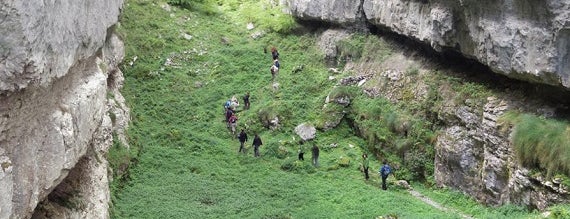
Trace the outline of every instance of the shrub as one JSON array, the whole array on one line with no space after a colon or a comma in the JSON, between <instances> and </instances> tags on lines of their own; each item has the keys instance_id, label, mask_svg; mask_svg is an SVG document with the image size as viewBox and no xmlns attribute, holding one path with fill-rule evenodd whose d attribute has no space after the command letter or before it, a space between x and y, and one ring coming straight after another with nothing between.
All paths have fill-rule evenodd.
<instances>
[{"instance_id":1,"label":"shrub","mask_svg":"<svg viewBox=\"0 0 570 219\"><path fill-rule=\"evenodd\" d=\"M508 112L499 120L514 126L512 137L512 141L515 147L515 151L517 156L524 166L535 168L546 169L548 179L555 173L562 172L570 176L570 125L566 122L558 121L551 119L547 119L528 114L513 112Z\"/></svg>"}]
</instances>

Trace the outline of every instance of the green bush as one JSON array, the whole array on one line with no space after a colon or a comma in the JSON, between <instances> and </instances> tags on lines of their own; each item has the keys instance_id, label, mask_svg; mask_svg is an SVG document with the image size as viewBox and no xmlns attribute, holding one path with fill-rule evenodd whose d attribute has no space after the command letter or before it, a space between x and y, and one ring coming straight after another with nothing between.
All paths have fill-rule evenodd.
<instances>
[{"instance_id":1,"label":"green bush","mask_svg":"<svg viewBox=\"0 0 570 219\"><path fill-rule=\"evenodd\" d=\"M570 207L566 206L556 206L549 208L549 209L551 213L550 214L548 217L550 219L570 219Z\"/></svg>"},{"instance_id":2,"label":"green bush","mask_svg":"<svg viewBox=\"0 0 570 219\"><path fill-rule=\"evenodd\" d=\"M517 156L526 167L535 168L546 169L548 179L555 174L561 172L570 175L570 125L566 122L543 118L529 114L513 112L508 112L499 120L515 127L513 129L512 140Z\"/></svg>"}]
</instances>

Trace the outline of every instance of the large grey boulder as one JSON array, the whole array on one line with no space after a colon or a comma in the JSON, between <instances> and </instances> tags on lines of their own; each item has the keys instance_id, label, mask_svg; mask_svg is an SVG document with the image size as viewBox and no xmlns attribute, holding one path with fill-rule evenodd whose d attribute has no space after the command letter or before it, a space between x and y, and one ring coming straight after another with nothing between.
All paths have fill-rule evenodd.
<instances>
[{"instance_id":1,"label":"large grey boulder","mask_svg":"<svg viewBox=\"0 0 570 219\"><path fill-rule=\"evenodd\" d=\"M316 129L315 127L311 125L306 123L302 123L295 128L295 133L302 139L306 141L314 139L316 135Z\"/></svg>"},{"instance_id":2,"label":"large grey boulder","mask_svg":"<svg viewBox=\"0 0 570 219\"><path fill-rule=\"evenodd\" d=\"M39 202L49 202L46 197L56 189L76 192L82 205L75 209L66 208L60 205L56 211L63 212L58 218L108 218L109 192L108 188L107 163L104 159L106 152L112 141L112 120L109 116L109 105L124 107L122 96L114 93L115 103L109 103L108 92L119 92L115 82L119 82L123 75L116 66L122 61L123 53L119 37L113 35L113 26L117 23L123 0L73 1L5 0L0 2L0 162L0 218L30 218ZM61 186L62 181L67 185L77 185L77 187ZM128 110L122 110L128 117Z\"/></svg>"}]
</instances>

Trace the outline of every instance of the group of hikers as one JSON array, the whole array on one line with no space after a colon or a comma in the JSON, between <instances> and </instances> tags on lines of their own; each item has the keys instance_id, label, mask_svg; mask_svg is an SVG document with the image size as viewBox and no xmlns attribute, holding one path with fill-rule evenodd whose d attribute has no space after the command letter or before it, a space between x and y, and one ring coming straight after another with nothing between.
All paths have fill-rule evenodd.
<instances>
[{"instance_id":1,"label":"group of hikers","mask_svg":"<svg viewBox=\"0 0 570 219\"><path fill-rule=\"evenodd\" d=\"M227 128L230 129L232 136L236 136L235 134L238 120L236 113L236 109L239 105L239 102L235 96L232 96L224 105ZM272 81L274 81L279 71L280 66L279 59L279 54L276 48L272 46L271 53L273 61L270 70L272 77ZM385 190L387 189L386 181L387 177L392 173L391 167L384 161L378 172L380 174L382 182L382 189ZM240 144L238 153L246 153L245 144L248 140L248 136L243 128L237 136ZM260 157L259 148L263 144L261 139L256 132L252 144L254 151L254 157ZM367 154L362 154L362 170L365 176L365 180L369 180L369 162ZM311 149L312 155L312 162L313 166L317 167L319 166L318 161L320 151L318 146L314 143ZM299 143L298 160L304 161L304 152L303 145L305 141L301 140ZM248 91L243 97L244 106L243 109L246 110L250 108L250 94ZM263 52L266 52L265 47Z\"/></svg>"}]
</instances>

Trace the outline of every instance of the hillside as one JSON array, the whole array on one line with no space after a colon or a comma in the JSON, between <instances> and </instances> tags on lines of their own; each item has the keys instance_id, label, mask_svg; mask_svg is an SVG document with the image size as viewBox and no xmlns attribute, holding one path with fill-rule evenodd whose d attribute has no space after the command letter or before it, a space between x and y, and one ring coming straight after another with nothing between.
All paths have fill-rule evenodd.
<instances>
[{"instance_id":1,"label":"hillside","mask_svg":"<svg viewBox=\"0 0 570 219\"><path fill-rule=\"evenodd\" d=\"M478 218L534 218L540 216L538 212L512 205L495 208L484 207L461 193L436 188L434 178L436 125L418 113L421 103L410 109L378 94L372 98L356 85L342 87L340 79L354 77L350 71L330 72L330 64L317 44L322 30L296 24L292 18L281 13L280 8L265 1L219 1L215 4L190 3L173 6L166 3L146 0L128 0L125 4L118 31L125 42L126 53L122 69L125 75L124 95L131 109L132 122L128 130L129 150L116 140L108 157L114 170L114 180L112 184L112 218L374 218L380 216L404 218L456 218L466 215ZM361 32L340 46L342 56L376 57L378 63L395 59L402 51L398 45ZM239 99L248 91L251 95L251 109L238 108L238 129L244 128L250 137L246 154L238 154L239 141L225 128L223 103L234 95ZM297 161L298 138L293 129L303 122L318 127L316 138L304 145L305 161ZM452 211L438 209L409 194L405 188L395 185L396 178L412 182L412 186ZM387 160L396 167L395 177L390 177L388 191L380 190L377 172L382 160ZM473 84L448 76L434 78L448 81L451 86L456 82L461 91L475 95L491 92L479 84ZM281 66L279 74L273 82L270 73L271 57L268 51L273 45L279 50ZM359 167L363 152L371 156L371 180L365 181ZM317 169L311 165L309 148L313 143L321 148L320 165ZM258 133L263 141L260 158L254 158L251 143L254 133ZM408 68L407 75L423 75L424 69ZM346 97L350 99L350 106L343 106L335 101ZM413 155L412 161L401 157L399 150ZM337 67L349 66L351 62L340 62ZM277 116L279 125L270 123ZM553 212L568 212L559 207ZM326 97L333 100L325 106ZM249 22L253 23L252 30L247 27ZM366 44L371 38L379 40Z\"/></svg>"}]
</instances>

